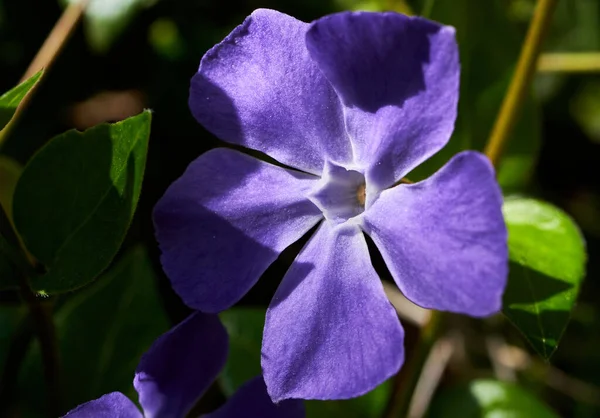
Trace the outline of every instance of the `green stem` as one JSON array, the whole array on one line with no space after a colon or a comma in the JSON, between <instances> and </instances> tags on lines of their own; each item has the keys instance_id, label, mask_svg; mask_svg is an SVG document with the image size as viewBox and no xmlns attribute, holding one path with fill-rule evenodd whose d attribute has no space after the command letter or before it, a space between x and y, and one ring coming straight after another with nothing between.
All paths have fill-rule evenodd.
<instances>
[{"instance_id":1,"label":"green stem","mask_svg":"<svg viewBox=\"0 0 600 418\"><path fill-rule=\"evenodd\" d=\"M388 418L404 418L408 416L413 394L418 382L420 374L432 348L437 339L442 328L441 323L443 319L443 313L431 310L431 315L426 325L423 326L419 339L412 351L412 354L404 365L395 383L394 393L388 406L386 416Z\"/></svg>"},{"instance_id":2,"label":"green stem","mask_svg":"<svg viewBox=\"0 0 600 418\"><path fill-rule=\"evenodd\" d=\"M485 152L493 164L497 166L515 123L523 102L529 91L530 85L534 75L543 38L550 25L552 15L558 0L539 0L517 63L516 69L507 92L505 96L486 147Z\"/></svg>"},{"instance_id":3,"label":"green stem","mask_svg":"<svg viewBox=\"0 0 600 418\"><path fill-rule=\"evenodd\" d=\"M541 55L538 60L537 67L537 72L600 72L600 53L596 52L584 52L582 53L546 53Z\"/></svg>"}]
</instances>

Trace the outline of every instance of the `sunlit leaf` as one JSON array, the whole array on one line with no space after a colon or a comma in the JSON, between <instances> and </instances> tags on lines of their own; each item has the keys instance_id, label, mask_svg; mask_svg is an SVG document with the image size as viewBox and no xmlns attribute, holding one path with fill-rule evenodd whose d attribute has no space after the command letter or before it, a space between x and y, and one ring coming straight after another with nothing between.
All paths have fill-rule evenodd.
<instances>
[{"instance_id":1,"label":"sunlit leaf","mask_svg":"<svg viewBox=\"0 0 600 418\"><path fill-rule=\"evenodd\" d=\"M509 254L511 262L508 285L504 295L503 312L527 338L539 354L547 359L552 355L567 324L579 290L580 285L585 275L586 256L585 243L579 230L571 218L561 210L550 204L532 199L515 197L506 199L503 210L509 234Z\"/></svg>"}]
</instances>

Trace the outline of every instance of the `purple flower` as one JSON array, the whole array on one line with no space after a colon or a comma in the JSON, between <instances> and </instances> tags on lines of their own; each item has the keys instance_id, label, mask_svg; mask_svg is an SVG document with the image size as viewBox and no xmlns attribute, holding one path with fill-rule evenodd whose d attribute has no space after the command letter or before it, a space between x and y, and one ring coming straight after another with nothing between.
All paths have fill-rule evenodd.
<instances>
[{"instance_id":1,"label":"purple flower","mask_svg":"<svg viewBox=\"0 0 600 418\"><path fill-rule=\"evenodd\" d=\"M65 417L76 418L183 418L201 395L212 383L224 365L227 356L228 344L227 333L216 315L204 314L197 311L181 323L157 339L140 361L133 382L139 397L142 413L133 402L120 392L113 392L79 406L68 413ZM304 418L304 408L301 401L291 400L274 405L268 395L262 377L257 377L244 384L226 404L216 411L203 417L210 418L238 418L243 416L267 418Z\"/></svg>"},{"instance_id":2,"label":"purple flower","mask_svg":"<svg viewBox=\"0 0 600 418\"><path fill-rule=\"evenodd\" d=\"M155 224L164 268L178 294L190 307L214 313L236 304L281 252L319 223L318 228L286 274L268 309L262 348L262 365L269 394L276 401L289 398L320 399L351 398L365 393L397 372L403 361L403 330L372 266L363 232L373 239L401 291L419 306L483 317L499 310L507 272L506 231L501 212L501 194L488 159L476 152L459 153L431 178L416 184L397 184L406 174L444 146L452 133L458 100L459 66L454 29L420 18L391 13L338 13L308 24L272 10L257 10L219 44L206 53L191 84L190 109L198 121L222 140L262 152L294 170L277 166L229 149L216 149L199 156L167 191L154 210Z\"/></svg>"}]
</instances>

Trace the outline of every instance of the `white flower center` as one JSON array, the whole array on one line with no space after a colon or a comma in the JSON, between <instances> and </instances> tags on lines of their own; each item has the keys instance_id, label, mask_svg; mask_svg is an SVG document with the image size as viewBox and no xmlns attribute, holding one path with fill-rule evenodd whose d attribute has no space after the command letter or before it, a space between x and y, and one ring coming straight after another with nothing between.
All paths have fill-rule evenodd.
<instances>
[{"instance_id":1,"label":"white flower center","mask_svg":"<svg viewBox=\"0 0 600 418\"><path fill-rule=\"evenodd\" d=\"M320 208L326 219L337 224L344 222L363 213L365 209L366 193L366 185L364 176L361 172L354 170L350 170L340 166L331 163L327 163L324 169L322 177L310 194L309 198L314 204Z\"/></svg>"}]
</instances>

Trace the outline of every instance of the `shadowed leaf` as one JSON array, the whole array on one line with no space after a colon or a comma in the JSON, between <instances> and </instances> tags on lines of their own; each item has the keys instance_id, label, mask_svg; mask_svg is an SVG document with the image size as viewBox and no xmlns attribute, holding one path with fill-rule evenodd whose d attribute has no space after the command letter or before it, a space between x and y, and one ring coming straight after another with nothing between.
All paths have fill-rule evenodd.
<instances>
[{"instance_id":1,"label":"shadowed leaf","mask_svg":"<svg viewBox=\"0 0 600 418\"><path fill-rule=\"evenodd\" d=\"M53 293L75 289L89 283L107 267L119 249L133 216L139 198L144 171L150 130L151 115L148 110L139 115L115 124L101 124L84 132L70 131L56 137L35 154L23 171L14 194L13 211L15 224L29 251L46 266L47 273L32 283L35 290Z\"/></svg>"}]
</instances>

